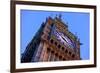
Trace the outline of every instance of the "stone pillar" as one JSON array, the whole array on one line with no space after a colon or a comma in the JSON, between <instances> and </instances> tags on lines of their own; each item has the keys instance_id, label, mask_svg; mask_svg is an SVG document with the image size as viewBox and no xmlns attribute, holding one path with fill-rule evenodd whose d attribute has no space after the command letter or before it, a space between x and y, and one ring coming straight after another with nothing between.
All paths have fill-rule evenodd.
<instances>
[{"instance_id":1,"label":"stone pillar","mask_svg":"<svg viewBox=\"0 0 100 73\"><path fill-rule=\"evenodd\" d=\"M39 46L35 49L37 49L35 54L32 59L32 61L38 62L41 55L41 54L43 47L43 42L40 42Z\"/></svg>"},{"instance_id":2,"label":"stone pillar","mask_svg":"<svg viewBox=\"0 0 100 73\"><path fill-rule=\"evenodd\" d=\"M43 45L44 43L43 47L40 58L39 60L41 61L45 61L44 57L45 59L46 48L47 50L47 45L44 41Z\"/></svg>"}]
</instances>

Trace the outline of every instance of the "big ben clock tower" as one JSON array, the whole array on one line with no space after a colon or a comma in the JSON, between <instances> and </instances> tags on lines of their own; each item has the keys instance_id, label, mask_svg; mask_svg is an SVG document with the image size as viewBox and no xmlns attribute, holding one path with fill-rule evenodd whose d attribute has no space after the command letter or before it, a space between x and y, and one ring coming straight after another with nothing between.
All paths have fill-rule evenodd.
<instances>
[{"instance_id":1,"label":"big ben clock tower","mask_svg":"<svg viewBox=\"0 0 100 73\"><path fill-rule=\"evenodd\" d=\"M69 31L68 26L68 24L66 24L62 21L61 16L57 17L57 16L54 18L48 17L44 23L42 23L40 28L29 44L27 45L26 49L23 54L21 58L21 62L35 62L50 61L61 61L74 60L78 60L82 59L80 57L80 41L73 33Z\"/></svg>"}]
</instances>

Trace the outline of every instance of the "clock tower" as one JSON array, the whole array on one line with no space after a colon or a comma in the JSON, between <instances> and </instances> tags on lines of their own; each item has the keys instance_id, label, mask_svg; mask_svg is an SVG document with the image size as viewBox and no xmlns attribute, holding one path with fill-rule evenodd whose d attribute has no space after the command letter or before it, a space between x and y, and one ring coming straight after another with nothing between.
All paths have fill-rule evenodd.
<instances>
[{"instance_id":1,"label":"clock tower","mask_svg":"<svg viewBox=\"0 0 100 73\"><path fill-rule=\"evenodd\" d=\"M40 28L36 34L27 46L26 49L22 55L21 60L21 62L40 62L44 61L42 62L47 61L63 61L74 60L78 60L82 59L80 57L80 41L77 36L76 36L71 32L70 31L68 28L68 24L65 24L61 18L61 16L60 14L58 18L57 16L54 18L50 17L46 18L46 21L42 23Z\"/></svg>"}]
</instances>

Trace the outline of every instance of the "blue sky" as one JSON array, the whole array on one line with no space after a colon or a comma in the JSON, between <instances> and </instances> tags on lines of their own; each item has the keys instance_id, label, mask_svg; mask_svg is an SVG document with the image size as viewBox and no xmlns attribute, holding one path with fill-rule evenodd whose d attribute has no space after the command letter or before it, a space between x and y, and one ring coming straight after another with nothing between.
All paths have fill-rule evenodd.
<instances>
[{"instance_id":1,"label":"blue sky","mask_svg":"<svg viewBox=\"0 0 100 73\"><path fill-rule=\"evenodd\" d=\"M90 20L89 22L90 18L89 19L90 15L89 13L84 13L80 12L82 13L76 12L56 12L46 11L42 11L26 10L21 10L21 29L20 27L21 31L21 37L20 35L21 39L21 53L23 53L28 43L31 41L33 37L40 27L43 21L44 23L46 19L46 18L50 16L53 18L57 15L62 14L62 20L66 23L68 23L68 27L71 32L75 34L80 38L80 42L84 44L82 46L81 44L80 50L81 54L81 58L84 59L89 59L90 57L89 55L90 51L89 53L90 49L90 45L89 47L90 42L88 41L90 41L89 38L90 37L89 34L90 30L89 32L90 28L89 29Z\"/></svg>"}]
</instances>

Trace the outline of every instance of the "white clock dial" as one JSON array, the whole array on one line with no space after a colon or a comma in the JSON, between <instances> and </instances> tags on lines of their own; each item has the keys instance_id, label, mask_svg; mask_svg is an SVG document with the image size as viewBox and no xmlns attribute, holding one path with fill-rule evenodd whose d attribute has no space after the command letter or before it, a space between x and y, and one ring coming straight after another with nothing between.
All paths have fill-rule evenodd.
<instances>
[{"instance_id":1,"label":"white clock dial","mask_svg":"<svg viewBox=\"0 0 100 73\"><path fill-rule=\"evenodd\" d=\"M65 45L67 45L71 47L72 48L74 48L73 42L65 35L61 32L60 32L55 28L53 32L54 36L55 35L57 39L58 40Z\"/></svg>"}]
</instances>

